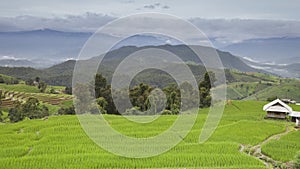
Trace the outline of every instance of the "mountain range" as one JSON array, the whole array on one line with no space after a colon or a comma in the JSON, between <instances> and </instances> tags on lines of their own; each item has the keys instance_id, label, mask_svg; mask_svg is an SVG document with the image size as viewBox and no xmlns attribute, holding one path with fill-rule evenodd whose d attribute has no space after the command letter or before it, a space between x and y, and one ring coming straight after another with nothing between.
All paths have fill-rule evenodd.
<instances>
[{"instance_id":1,"label":"mountain range","mask_svg":"<svg viewBox=\"0 0 300 169\"><path fill-rule=\"evenodd\" d=\"M127 56L132 53L143 49L152 48L156 48L165 50L171 52L175 54L189 65L195 75L200 80L204 72L205 72L205 68L202 63L192 50L188 47L184 45L162 45L158 46L145 46L141 47L131 46L125 46L118 49L113 50L107 53L104 58L100 65L99 72L103 74L110 80L113 72L114 72L120 62ZM76 63L76 60L71 60L43 69L39 69L19 67L0 67L0 73L23 79L24 80L38 76L49 84L56 85L61 85L70 86L71 84L73 70ZM217 50L218 53L225 69L233 69L238 70L244 72L265 72L251 67L246 64L238 57L230 54L230 53ZM93 65L98 64L99 56L86 60L78 60L77 62L89 65ZM194 46L199 50L203 51L204 55L206 52L208 55L210 50L216 50L212 48L199 46Z\"/></svg>"},{"instance_id":2,"label":"mountain range","mask_svg":"<svg viewBox=\"0 0 300 169\"><path fill-rule=\"evenodd\" d=\"M54 65L62 63L68 60L72 60L76 59L82 47L92 34L87 32L65 32L47 29L41 30L26 31L14 32L0 32L0 66L7 67L31 67L39 69L49 68ZM300 38L294 38L284 37L282 38L253 39L235 43L220 47L218 51L222 61L226 68L231 69L235 69L246 72L268 72L285 77L300 77L300 72L298 67L300 62L299 52ZM180 42L174 39L162 36L158 36L147 34L142 35L135 35L116 45L111 52L112 58L116 58L120 57L124 54L138 50L143 47L148 46L154 46L165 49L175 50L172 46L177 46L175 53L185 55L180 57L185 61L195 61L190 51L186 50ZM115 40L114 36L104 34L100 36L107 41ZM212 42L218 44L214 39Z\"/></svg>"}]
</instances>

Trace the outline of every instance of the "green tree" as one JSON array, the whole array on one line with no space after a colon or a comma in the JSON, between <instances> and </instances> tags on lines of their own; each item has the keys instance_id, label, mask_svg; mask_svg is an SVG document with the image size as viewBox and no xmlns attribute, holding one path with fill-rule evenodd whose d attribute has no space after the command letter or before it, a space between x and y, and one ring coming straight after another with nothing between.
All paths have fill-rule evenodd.
<instances>
[{"instance_id":1,"label":"green tree","mask_svg":"<svg viewBox=\"0 0 300 169\"><path fill-rule=\"evenodd\" d=\"M154 89L148 85L144 83L142 83L138 85L133 87L130 91L129 96L130 96L130 100L133 106L135 106L139 108L139 110L143 112L149 109L150 105L150 103L148 99L149 96L151 91Z\"/></svg>"},{"instance_id":2,"label":"green tree","mask_svg":"<svg viewBox=\"0 0 300 169\"><path fill-rule=\"evenodd\" d=\"M10 109L9 110L8 119L9 117L10 122L17 122L23 120L25 118L24 113L23 115L21 109L21 105L18 101L17 103L15 103L14 107Z\"/></svg>"},{"instance_id":3,"label":"green tree","mask_svg":"<svg viewBox=\"0 0 300 169\"><path fill-rule=\"evenodd\" d=\"M100 74L96 74L95 79L95 97L97 98L101 97L104 98L107 103L107 106L103 107L102 106L103 110L102 111L107 113L108 114L119 114L119 113L116 108L113 101L111 91L111 86L107 84L107 81L105 77L104 77Z\"/></svg>"},{"instance_id":4,"label":"green tree","mask_svg":"<svg viewBox=\"0 0 300 169\"><path fill-rule=\"evenodd\" d=\"M40 77L36 77L35 80L35 81L39 83L40 81Z\"/></svg>"},{"instance_id":5,"label":"green tree","mask_svg":"<svg viewBox=\"0 0 300 169\"><path fill-rule=\"evenodd\" d=\"M37 98L30 97L21 107L22 108L21 110L25 117L27 117L31 119L43 118L44 117L49 116L49 112L48 108L44 105L40 105L40 104Z\"/></svg>"},{"instance_id":6,"label":"green tree","mask_svg":"<svg viewBox=\"0 0 300 169\"><path fill-rule=\"evenodd\" d=\"M29 79L25 81L25 84L28 85L33 86L34 82L32 79Z\"/></svg>"},{"instance_id":7,"label":"green tree","mask_svg":"<svg viewBox=\"0 0 300 169\"><path fill-rule=\"evenodd\" d=\"M199 106L202 108L205 107L209 107L211 104L211 98L210 91L213 85L212 84L216 81L215 74L212 72L206 72L204 78L204 80L199 83L199 88L200 102Z\"/></svg>"},{"instance_id":8,"label":"green tree","mask_svg":"<svg viewBox=\"0 0 300 169\"><path fill-rule=\"evenodd\" d=\"M95 79L95 96L96 98L103 97L104 93L105 95L105 91L107 88L107 82L105 78L100 74L96 74Z\"/></svg>"},{"instance_id":9,"label":"green tree","mask_svg":"<svg viewBox=\"0 0 300 169\"><path fill-rule=\"evenodd\" d=\"M40 91L40 92L44 93L46 91L47 85L45 82L41 81L40 80L38 87L38 88Z\"/></svg>"},{"instance_id":10,"label":"green tree","mask_svg":"<svg viewBox=\"0 0 300 169\"><path fill-rule=\"evenodd\" d=\"M58 110L58 114L61 115L72 115L77 114L75 112L75 108L73 104L72 106L68 107L63 107Z\"/></svg>"},{"instance_id":11,"label":"green tree","mask_svg":"<svg viewBox=\"0 0 300 169\"><path fill-rule=\"evenodd\" d=\"M99 107L100 111L102 114L106 114L107 112L107 108L108 104L105 98L104 97L100 97L96 99L96 101Z\"/></svg>"},{"instance_id":12,"label":"green tree","mask_svg":"<svg viewBox=\"0 0 300 169\"><path fill-rule=\"evenodd\" d=\"M22 120L26 117L30 118L31 119L43 118L44 117L49 116L49 112L48 108L44 105L40 105L38 99L34 98L30 98L23 104L17 103L14 107L9 110L9 114L8 116L11 122L17 122Z\"/></svg>"},{"instance_id":13,"label":"green tree","mask_svg":"<svg viewBox=\"0 0 300 169\"><path fill-rule=\"evenodd\" d=\"M65 89L64 93L67 94L72 95L72 87L70 87L66 86Z\"/></svg>"},{"instance_id":14,"label":"green tree","mask_svg":"<svg viewBox=\"0 0 300 169\"><path fill-rule=\"evenodd\" d=\"M167 98L166 108L164 109L171 111L173 115L174 114L178 114L180 109L181 96L180 91L177 85L175 84L171 84L169 85L163 89L164 92ZM166 112L167 112L168 111L163 111ZM166 114L168 113L164 113Z\"/></svg>"}]
</instances>

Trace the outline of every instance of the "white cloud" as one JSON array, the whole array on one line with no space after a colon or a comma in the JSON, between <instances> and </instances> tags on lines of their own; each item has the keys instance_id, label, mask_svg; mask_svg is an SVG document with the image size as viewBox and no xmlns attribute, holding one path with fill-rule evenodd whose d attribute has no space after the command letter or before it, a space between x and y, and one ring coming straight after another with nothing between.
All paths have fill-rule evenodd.
<instances>
[{"instance_id":1,"label":"white cloud","mask_svg":"<svg viewBox=\"0 0 300 169\"><path fill-rule=\"evenodd\" d=\"M0 60L24 60L24 58L17 58L13 56L2 56L1 55Z\"/></svg>"}]
</instances>

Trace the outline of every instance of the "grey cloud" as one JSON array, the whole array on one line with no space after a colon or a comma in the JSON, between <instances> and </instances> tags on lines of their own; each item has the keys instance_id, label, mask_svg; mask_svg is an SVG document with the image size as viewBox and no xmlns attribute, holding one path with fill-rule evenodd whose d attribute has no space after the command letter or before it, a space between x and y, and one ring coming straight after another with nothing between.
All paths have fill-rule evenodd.
<instances>
[{"instance_id":1,"label":"grey cloud","mask_svg":"<svg viewBox=\"0 0 300 169\"><path fill-rule=\"evenodd\" d=\"M266 20L244 19L208 19L194 18L189 20L205 33L209 37L221 42L225 43L229 42L229 43L241 41L249 39L261 38L284 37L300 37L300 21L273 20Z\"/></svg>"},{"instance_id":2,"label":"grey cloud","mask_svg":"<svg viewBox=\"0 0 300 169\"><path fill-rule=\"evenodd\" d=\"M163 9L167 9L171 8L167 5L164 5L160 3L156 3L152 4L144 5L144 8L147 9L157 9L158 8Z\"/></svg>"},{"instance_id":3,"label":"grey cloud","mask_svg":"<svg viewBox=\"0 0 300 169\"><path fill-rule=\"evenodd\" d=\"M161 8L165 9L169 9L170 7L167 5L165 5Z\"/></svg>"},{"instance_id":4,"label":"grey cloud","mask_svg":"<svg viewBox=\"0 0 300 169\"><path fill-rule=\"evenodd\" d=\"M157 7L154 5L145 5L144 8L149 9L155 9Z\"/></svg>"},{"instance_id":5,"label":"grey cloud","mask_svg":"<svg viewBox=\"0 0 300 169\"><path fill-rule=\"evenodd\" d=\"M64 17L45 18L30 16L6 17L0 17L0 32L15 31L35 30L38 29L45 29L45 28L58 30L63 31L87 32L93 32L97 30L97 29L110 21L117 19L111 16L99 14L91 13L86 13L86 14L78 16L73 15L69 15Z\"/></svg>"},{"instance_id":6,"label":"grey cloud","mask_svg":"<svg viewBox=\"0 0 300 169\"><path fill-rule=\"evenodd\" d=\"M300 21L273 20L235 19L209 19L193 18L188 20L195 25L210 38L221 43L233 43L249 39L260 38L285 37L300 37ZM101 14L87 13L86 14L77 16L71 15L63 17L43 18L30 16L8 17L0 17L0 32L32 30L48 28L61 31L84 32L94 32L100 27L117 18L110 16ZM157 23L157 25L169 24L167 22ZM152 31L159 32L160 27L158 27Z\"/></svg>"}]
</instances>

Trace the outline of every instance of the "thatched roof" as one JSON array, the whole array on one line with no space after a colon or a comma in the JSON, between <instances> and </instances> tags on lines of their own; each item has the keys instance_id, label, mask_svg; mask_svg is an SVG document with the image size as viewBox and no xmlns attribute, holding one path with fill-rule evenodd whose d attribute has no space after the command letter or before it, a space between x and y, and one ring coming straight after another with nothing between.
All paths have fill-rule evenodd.
<instances>
[{"instance_id":1,"label":"thatched roof","mask_svg":"<svg viewBox=\"0 0 300 169\"><path fill-rule=\"evenodd\" d=\"M277 99L265 105L263 108L264 111L277 112L286 112L291 113L293 112L292 108L283 102L279 99Z\"/></svg>"},{"instance_id":2,"label":"thatched roof","mask_svg":"<svg viewBox=\"0 0 300 169\"><path fill-rule=\"evenodd\" d=\"M293 111L293 112L289 114L289 116L294 117L300 117L300 112Z\"/></svg>"}]
</instances>

